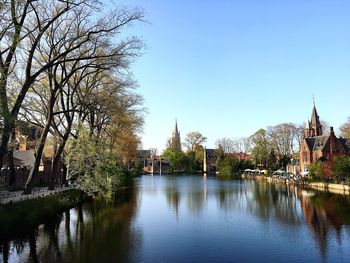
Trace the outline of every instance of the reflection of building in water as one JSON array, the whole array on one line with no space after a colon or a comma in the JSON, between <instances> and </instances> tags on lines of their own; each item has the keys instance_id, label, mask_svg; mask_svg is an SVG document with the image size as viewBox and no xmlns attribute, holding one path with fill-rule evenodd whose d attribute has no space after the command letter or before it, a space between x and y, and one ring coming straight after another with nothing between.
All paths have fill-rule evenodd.
<instances>
[{"instance_id":1,"label":"reflection of building in water","mask_svg":"<svg viewBox=\"0 0 350 263\"><path fill-rule=\"evenodd\" d=\"M206 149L206 147L204 147L203 166L203 172L206 173L215 172L217 171L217 167L218 157L216 153L216 149Z\"/></svg>"},{"instance_id":2,"label":"reflection of building in water","mask_svg":"<svg viewBox=\"0 0 350 263\"><path fill-rule=\"evenodd\" d=\"M350 213L350 204L349 200L339 200L344 197L336 195L331 196L323 194L317 194L314 196L309 196L305 190L300 190L298 194L299 195L301 207L307 223L310 229L314 235L316 241L320 249L321 254L324 258L327 253L327 242L332 231L335 231L338 239L340 240L341 236L342 225L347 222L343 222L343 216L340 210L345 211L345 215ZM345 201L345 205L343 201ZM341 206L346 205L343 207Z\"/></svg>"}]
</instances>

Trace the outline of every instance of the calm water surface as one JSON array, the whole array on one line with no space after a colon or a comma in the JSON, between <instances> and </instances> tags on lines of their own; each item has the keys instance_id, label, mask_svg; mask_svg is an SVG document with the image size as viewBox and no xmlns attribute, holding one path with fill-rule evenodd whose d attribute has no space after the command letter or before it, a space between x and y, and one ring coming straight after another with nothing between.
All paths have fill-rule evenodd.
<instances>
[{"instance_id":1,"label":"calm water surface","mask_svg":"<svg viewBox=\"0 0 350 263\"><path fill-rule=\"evenodd\" d=\"M1 242L0 262L153 262L313 262L350 262L350 197L309 191L287 185L271 185L263 182L247 181L221 180L214 177L192 176L144 176L135 180L135 186L120 194L117 204L109 205L96 201L71 209L58 216L55 221L28 232L23 237Z\"/></svg>"}]
</instances>

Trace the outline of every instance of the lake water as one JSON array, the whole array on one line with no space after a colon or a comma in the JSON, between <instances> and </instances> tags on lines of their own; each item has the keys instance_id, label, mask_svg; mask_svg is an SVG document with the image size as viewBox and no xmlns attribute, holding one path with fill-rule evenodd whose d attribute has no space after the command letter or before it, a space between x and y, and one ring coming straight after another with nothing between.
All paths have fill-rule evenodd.
<instances>
[{"instance_id":1,"label":"lake water","mask_svg":"<svg viewBox=\"0 0 350 263\"><path fill-rule=\"evenodd\" d=\"M153 262L282 262L350 262L350 197L306 190L292 186L269 184L262 182L249 181L221 180L215 177L191 176L163 176L143 176L135 180L135 186L119 194L118 201L112 205L97 201L89 202L60 214L55 221L27 233L24 238L10 240L1 244L0 262Z\"/></svg>"}]
</instances>

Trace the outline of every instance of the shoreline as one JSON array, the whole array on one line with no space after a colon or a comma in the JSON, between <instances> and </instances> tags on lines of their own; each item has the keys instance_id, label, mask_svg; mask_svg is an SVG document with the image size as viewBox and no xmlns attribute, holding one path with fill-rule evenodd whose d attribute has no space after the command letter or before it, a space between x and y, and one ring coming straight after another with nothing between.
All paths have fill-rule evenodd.
<instances>
[{"instance_id":1,"label":"shoreline","mask_svg":"<svg viewBox=\"0 0 350 263\"><path fill-rule=\"evenodd\" d=\"M320 182L304 182L306 181L300 182L296 181L287 179L277 179L270 177L262 175L249 175L243 174L241 175L242 179L251 179L259 181L264 181L269 183L286 184L291 184L319 191L333 193L333 194L350 195L350 187L349 185L341 184L330 183Z\"/></svg>"}]
</instances>

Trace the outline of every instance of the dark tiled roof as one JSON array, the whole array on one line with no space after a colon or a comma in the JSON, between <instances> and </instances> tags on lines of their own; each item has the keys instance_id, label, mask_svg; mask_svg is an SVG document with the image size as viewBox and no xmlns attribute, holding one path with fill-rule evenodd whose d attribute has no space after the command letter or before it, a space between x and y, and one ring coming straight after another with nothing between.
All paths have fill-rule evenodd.
<instances>
[{"instance_id":1,"label":"dark tiled roof","mask_svg":"<svg viewBox=\"0 0 350 263\"><path fill-rule=\"evenodd\" d=\"M137 153L138 158L150 158L150 150L138 150Z\"/></svg>"},{"instance_id":2,"label":"dark tiled roof","mask_svg":"<svg viewBox=\"0 0 350 263\"><path fill-rule=\"evenodd\" d=\"M350 153L350 139L343 138L339 138L338 140L340 143L345 149L347 153Z\"/></svg>"},{"instance_id":3,"label":"dark tiled roof","mask_svg":"<svg viewBox=\"0 0 350 263\"><path fill-rule=\"evenodd\" d=\"M313 150L322 150L327 142L329 138L329 135L326 135L322 136L317 136L315 137L315 141L313 146Z\"/></svg>"},{"instance_id":4,"label":"dark tiled roof","mask_svg":"<svg viewBox=\"0 0 350 263\"><path fill-rule=\"evenodd\" d=\"M216 149L206 149L206 153L207 157L216 157Z\"/></svg>"},{"instance_id":5,"label":"dark tiled roof","mask_svg":"<svg viewBox=\"0 0 350 263\"><path fill-rule=\"evenodd\" d=\"M315 138L305 138L305 140L307 144L308 148L310 152L313 150L314 142L315 142Z\"/></svg>"},{"instance_id":6,"label":"dark tiled roof","mask_svg":"<svg viewBox=\"0 0 350 263\"><path fill-rule=\"evenodd\" d=\"M305 140L307 144L310 151L318 150L322 150L327 142L329 135L324 135L322 136L318 136L311 138L305 138Z\"/></svg>"},{"instance_id":7,"label":"dark tiled roof","mask_svg":"<svg viewBox=\"0 0 350 263\"><path fill-rule=\"evenodd\" d=\"M321 125L318 114L317 115L317 111L315 105L314 105L311 118L311 123L312 127L320 127Z\"/></svg>"}]
</instances>

